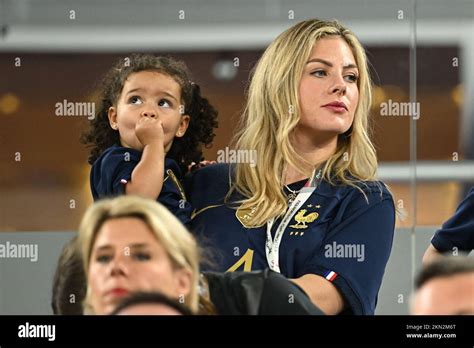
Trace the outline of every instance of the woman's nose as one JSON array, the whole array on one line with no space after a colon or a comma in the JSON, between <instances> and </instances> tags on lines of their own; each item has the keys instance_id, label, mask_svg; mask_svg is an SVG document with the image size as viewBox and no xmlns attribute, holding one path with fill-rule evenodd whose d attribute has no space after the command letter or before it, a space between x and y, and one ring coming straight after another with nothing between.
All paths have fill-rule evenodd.
<instances>
[{"instance_id":1,"label":"woman's nose","mask_svg":"<svg viewBox=\"0 0 474 348\"><path fill-rule=\"evenodd\" d=\"M334 93L345 94L346 90L346 85L343 76L336 76L338 77L334 77L334 79L330 88L330 93L332 94Z\"/></svg>"},{"instance_id":2,"label":"woman's nose","mask_svg":"<svg viewBox=\"0 0 474 348\"><path fill-rule=\"evenodd\" d=\"M116 257L111 261L110 265L110 269L109 271L111 276L124 276L128 275L128 268L126 259L124 258L128 257L124 255L121 257Z\"/></svg>"}]
</instances>

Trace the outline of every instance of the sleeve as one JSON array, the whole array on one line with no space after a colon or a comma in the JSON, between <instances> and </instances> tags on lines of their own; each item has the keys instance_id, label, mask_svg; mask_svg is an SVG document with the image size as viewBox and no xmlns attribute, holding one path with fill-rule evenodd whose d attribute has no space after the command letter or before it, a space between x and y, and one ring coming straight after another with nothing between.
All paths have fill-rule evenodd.
<instances>
[{"instance_id":1,"label":"sleeve","mask_svg":"<svg viewBox=\"0 0 474 348\"><path fill-rule=\"evenodd\" d=\"M356 192L348 199L341 203L343 212L334 225L330 226L326 236L320 248L316 249L305 265L304 270L299 276L306 274L316 274L332 282L341 293L346 303L346 309L343 313L347 312L358 315L374 314L379 290L392 247L395 221L395 210L393 200L388 192L382 195L378 192L366 193L369 204L361 193Z\"/></svg>"},{"instance_id":2,"label":"sleeve","mask_svg":"<svg viewBox=\"0 0 474 348\"><path fill-rule=\"evenodd\" d=\"M454 248L467 253L474 249L474 188L472 188L466 198L461 203L452 217L443 224L442 228L438 230L432 238L431 243L438 251L443 252L451 251Z\"/></svg>"},{"instance_id":3,"label":"sleeve","mask_svg":"<svg viewBox=\"0 0 474 348\"><path fill-rule=\"evenodd\" d=\"M120 195L125 193L125 185L131 178L132 172L141 159L141 153L133 149L117 147L105 154L101 159L94 163L91 174L91 183L93 195L95 200L105 197Z\"/></svg>"}]
</instances>

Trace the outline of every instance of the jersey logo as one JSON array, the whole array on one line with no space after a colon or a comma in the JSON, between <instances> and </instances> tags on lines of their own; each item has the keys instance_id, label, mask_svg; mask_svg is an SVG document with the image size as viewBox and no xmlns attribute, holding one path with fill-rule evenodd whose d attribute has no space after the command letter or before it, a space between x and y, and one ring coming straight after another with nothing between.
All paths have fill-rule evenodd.
<instances>
[{"instance_id":1,"label":"jersey logo","mask_svg":"<svg viewBox=\"0 0 474 348\"><path fill-rule=\"evenodd\" d=\"M252 249L247 249L247 250L243 256L233 265L226 270L226 272L232 272L237 271L243 264L243 271L245 272L249 272L253 269L251 269L253 260L253 256L254 252Z\"/></svg>"},{"instance_id":2,"label":"jersey logo","mask_svg":"<svg viewBox=\"0 0 474 348\"><path fill-rule=\"evenodd\" d=\"M250 226L249 223L251 220L256 211L256 207L252 208L242 209L239 207L236 211L235 215L242 225L246 228L255 228L260 227L263 225L257 226Z\"/></svg>"},{"instance_id":3,"label":"jersey logo","mask_svg":"<svg viewBox=\"0 0 474 348\"><path fill-rule=\"evenodd\" d=\"M297 223L293 225L290 225L291 228L300 229L305 229L308 227L307 223L311 223L315 221L319 216L319 213L315 212L310 213L306 215L307 211L306 209L301 209L295 216L294 218Z\"/></svg>"}]
</instances>

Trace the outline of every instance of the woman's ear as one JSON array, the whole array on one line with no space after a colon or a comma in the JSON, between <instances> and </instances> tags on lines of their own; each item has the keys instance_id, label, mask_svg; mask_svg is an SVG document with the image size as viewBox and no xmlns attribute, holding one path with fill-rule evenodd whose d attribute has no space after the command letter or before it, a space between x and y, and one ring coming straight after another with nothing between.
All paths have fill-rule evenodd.
<instances>
[{"instance_id":1,"label":"woman's ear","mask_svg":"<svg viewBox=\"0 0 474 348\"><path fill-rule=\"evenodd\" d=\"M181 298L181 296L188 297L191 291L192 283L192 272L186 268L182 268L177 270L174 278L175 280L175 284L177 293Z\"/></svg>"},{"instance_id":2,"label":"woman's ear","mask_svg":"<svg viewBox=\"0 0 474 348\"><path fill-rule=\"evenodd\" d=\"M108 115L109 123L112 129L116 130L118 129L117 116L116 108L112 106L108 109Z\"/></svg>"},{"instance_id":3,"label":"woman's ear","mask_svg":"<svg viewBox=\"0 0 474 348\"><path fill-rule=\"evenodd\" d=\"M184 136L189 125L190 120L190 116L188 115L182 115L181 118L179 125L179 126L175 135L177 137L182 137Z\"/></svg>"}]
</instances>

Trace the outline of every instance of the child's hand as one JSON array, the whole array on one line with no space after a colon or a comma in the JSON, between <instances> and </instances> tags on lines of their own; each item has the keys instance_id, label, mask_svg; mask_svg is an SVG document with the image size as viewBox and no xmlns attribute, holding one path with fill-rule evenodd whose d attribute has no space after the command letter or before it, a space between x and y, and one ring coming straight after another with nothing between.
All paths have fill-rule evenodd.
<instances>
[{"instance_id":1,"label":"child's hand","mask_svg":"<svg viewBox=\"0 0 474 348\"><path fill-rule=\"evenodd\" d=\"M138 139L142 144L144 146L149 145L154 143L158 143L163 144L164 138L164 133L163 129L162 122L159 118L145 117L141 117L137 123L135 127L135 133Z\"/></svg>"}]
</instances>

